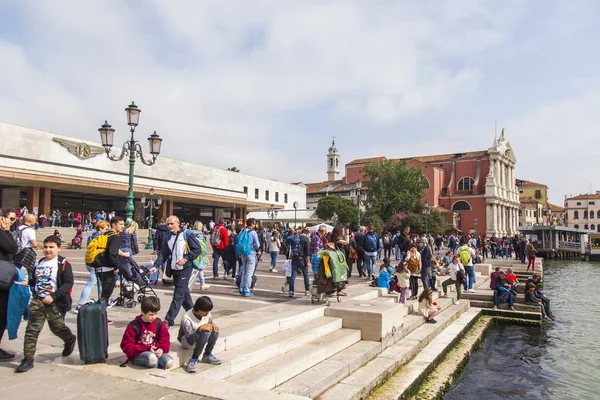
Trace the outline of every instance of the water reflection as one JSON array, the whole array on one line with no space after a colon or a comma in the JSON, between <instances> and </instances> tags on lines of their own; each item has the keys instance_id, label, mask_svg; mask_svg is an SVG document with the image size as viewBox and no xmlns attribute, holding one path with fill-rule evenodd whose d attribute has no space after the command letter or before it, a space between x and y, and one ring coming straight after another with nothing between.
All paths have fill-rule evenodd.
<instances>
[{"instance_id":1,"label":"water reflection","mask_svg":"<svg viewBox=\"0 0 600 400\"><path fill-rule=\"evenodd\" d=\"M596 285L600 280L600 263L549 261L545 265L545 292L552 301L552 308L557 320L540 327L527 327L511 325L499 325L485 339L479 351L474 354L450 392L445 398L449 400L460 399L505 399L509 398L532 399L600 399L600 379L596 370L600 362L600 324L597 319L600 309Z\"/></svg>"}]
</instances>

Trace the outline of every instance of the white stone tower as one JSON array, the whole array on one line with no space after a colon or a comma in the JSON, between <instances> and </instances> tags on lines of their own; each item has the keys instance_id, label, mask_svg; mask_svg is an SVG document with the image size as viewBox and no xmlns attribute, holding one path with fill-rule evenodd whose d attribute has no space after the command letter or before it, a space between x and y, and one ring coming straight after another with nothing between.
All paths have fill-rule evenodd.
<instances>
[{"instance_id":1,"label":"white stone tower","mask_svg":"<svg viewBox=\"0 0 600 400\"><path fill-rule=\"evenodd\" d=\"M332 144L329 150L327 157L327 169L328 181L338 180L339 174L340 173L339 168L339 158L340 158L338 150L335 146L335 140L333 140Z\"/></svg>"}]
</instances>

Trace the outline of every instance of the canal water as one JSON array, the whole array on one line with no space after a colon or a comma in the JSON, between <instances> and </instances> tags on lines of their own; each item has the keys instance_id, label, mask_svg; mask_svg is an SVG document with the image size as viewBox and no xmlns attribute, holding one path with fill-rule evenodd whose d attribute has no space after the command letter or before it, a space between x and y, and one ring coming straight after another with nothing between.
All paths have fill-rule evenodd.
<instances>
[{"instance_id":1,"label":"canal water","mask_svg":"<svg viewBox=\"0 0 600 400\"><path fill-rule=\"evenodd\" d=\"M544 265L544 292L551 300L551 307L557 321L544 323L543 327L529 327L513 325L498 325L487 335L478 351L474 352L469 362L444 399L451 400L538 399L551 400L579 399L600 399L600 263L559 261L546 261Z\"/></svg>"}]
</instances>

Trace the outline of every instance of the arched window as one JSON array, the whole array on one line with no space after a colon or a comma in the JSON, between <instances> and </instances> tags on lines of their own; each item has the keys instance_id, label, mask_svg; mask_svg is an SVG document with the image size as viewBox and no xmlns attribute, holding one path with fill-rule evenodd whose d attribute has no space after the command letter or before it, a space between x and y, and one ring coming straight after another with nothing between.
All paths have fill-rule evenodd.
<instances>
[{"instance_id":1,"label":"arched window","mask_svg":"<svg viewBox=\"0 0 600 400\"><path fill-rule=\"evenodd\" d=\"M594 224L591 224L590 226L590 230L594 231L596 228Z\"/></svg>"},{"instance_id":2,"label":"arched window","mask_svg":"<svg viewBox=\"0 0 600 400\"><path fill-rule=\"evenodd\" d=\"M458 184L458 189L459 191L466 190L464 191L471 190L472 190L474 185L474 180L471 178L468 177L461 179Z\"/></svg>"},{"instance_id":3,"label":"arched window","mask_svg":"<svg viewBox=\"0 0 600 400\"><path fill-rule=\"evenodd\" d=\"M455 211L471 211L471 207L468 202L462 201L458 201L453 205L452 210Z\"/></svg>"},{"instance_id":4,"label":"arched window","mask_svg":"<svg viewBox=\"0 0 600 400\"><path fill-rule=\"evenodd\" d=\"M586 210L584 210L583 214L583 218L586 219L588 218L588 211Z\"/></svg>"},{"instance_id":5,"label":"arched window","mask_svg":"<svg viewBox=\"0 0 600 400\"><path fill-rule=\"evenodd\" d=\"M590 219L594 219L594 212L592 209L589 213L589 217Z\"/></svg>"},{"instance_id":6,"label":"arched window","mask_svg":"<svg viewBox=\"0 0 600 400\"><path fill-rule=\"evenodd\" d=\"M574 224L574 228L577 229L579 228L579 225L576 224L575 226Z\"/></svg>"},{"instance_id":7,"label":"arched window","mask_svg":"<svg viewBox=\"0 0 600 400\"><path fill-rule=\"evenodd\" d=\"M427 179L426 177L425 179L425 189L426 189L430 188L430 184L428 180Z\"/></svg>"},{"instance_id":8,"label":"arched window","mask_svg":"<svg viewBox=\"0 0 600 400\"><path fill-rule=\"evenodd\" d=\"M336 159L336 167L339 167L339 159Z\"/></svg>"},{"instance_id":9,"label":"arched window","mask_svg":"<svg viewBox=\"0 0 600 400\"><path fill-rule=\"evenodd\" d=\"M330 167L333 167L333 158L330 158Z\"/></svg>"},{"instance_id":10,"label":"arched window","mask_svg":"<svg viewBox=\"0 0 600 400\"><path fill-rule=\"evenodd\" d=\"M578 219L579 217L578 211L574 211L574 215L573 217L574 219Z\"/></svg>"},{"instance_id":11,"label":"arched window","mask_svg":"<svg viewBox=\"0 0 600 400\"><path fill-rule=\"evenodd\" d=\"M585 224L584 227L584 229L588 230L589 228L588 224Z\"/></svg>"}]
</instances>

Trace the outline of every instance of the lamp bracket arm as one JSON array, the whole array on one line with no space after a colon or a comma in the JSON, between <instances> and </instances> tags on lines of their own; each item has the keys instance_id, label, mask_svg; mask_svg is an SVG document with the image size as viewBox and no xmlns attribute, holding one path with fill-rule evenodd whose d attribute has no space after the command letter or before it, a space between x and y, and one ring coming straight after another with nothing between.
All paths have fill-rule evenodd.
<instances>
[{"instance_id":1,"label":"lamp bracket arm","mask_svg":"<svg viewBox=\"0 0 600 400\"><path fill-rule=\"evenodd\" d=\"M150 166L155 164L156 160L156 156L152 156L152 160L146 160L144 156L143 151L140 144L136 142L135 147L135 152L136 154L145 165Z\"/></svg>"},{"instance_id":2,"label":"lamp bracket arm","mask_svg":"<svg viewBox=\"0 0 600 400\"><path fill-rule=\"evenodd\" d=\"M125 156L129 154L129 142L125 142L122 147L121 155L117 156L112 154L109 148L105 148L106 153L108 158L113 161L121 161Z\"/></svg>"}]
</instances>

